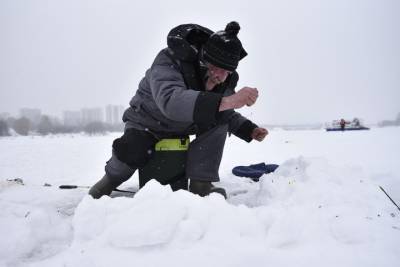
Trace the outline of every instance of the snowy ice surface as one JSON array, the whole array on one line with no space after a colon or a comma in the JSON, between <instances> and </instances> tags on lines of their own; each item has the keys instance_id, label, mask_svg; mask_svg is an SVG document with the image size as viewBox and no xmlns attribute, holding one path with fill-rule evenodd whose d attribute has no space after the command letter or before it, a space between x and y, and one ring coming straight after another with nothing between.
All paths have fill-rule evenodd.
<instances>
[{"instance_id":1,"label":"snowy ice surface","mask_svg":"<svg viewBox=\"0 0 400 267\"><path fill-rule=\"evenodd\" d=\"M400 213L379 188L379 184L400 204L400 128L374 128L369 131L342 132L273 130L264 142L246 143L234 137L228 139L220 169L221 185L227 189L229 200L225 200L217 194L202 198L185 191L174 192L156 182L150 182L132 198L122 196L104 197L96 201L87 195L87 189L59 190L58 185L64 184L91 185L103 175L104 164L110 155L111 143L119 134L92 137L80 135L37 137L0 137L0 266L309 266L398 266L400 259ZM275 173L264 175L258 182L232 175L231 170L234 166L252 164L261 162L282 164ZM131 190L138 188L137 173L121 189ZM6 181L15 178L22 178L25 185ZM46 182L53 186L43 186Z\"/></svg>"}]
</instances>

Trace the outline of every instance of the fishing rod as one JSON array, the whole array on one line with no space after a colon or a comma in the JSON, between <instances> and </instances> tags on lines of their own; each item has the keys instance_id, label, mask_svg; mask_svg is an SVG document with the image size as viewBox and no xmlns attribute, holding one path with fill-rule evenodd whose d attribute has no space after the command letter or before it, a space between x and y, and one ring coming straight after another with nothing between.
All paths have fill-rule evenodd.
<instances>
[{"instance_id":1,"label":"fishing rod","mask_svg":"<svg viewBox=\"0 0 400 267\"><path fill-rule=\"evenodd\" d=\"M61 185L60 184L59 189L74 189L83 188L88 189L91 187L89 186L70 185ZM114 189L113 191L125 193L130 193L134 194L137 192L133 191L123 190L118 189Z\"/></svg>"},{"instance_id":2,"label":"fishing rod","mask_svg":"<svg viewBox=\"0 0 400 267\"><path fill-rule=\"evenodd\" d=\"M379 187L391 201L397 208L397 210L398 208L400 212L400 208L397 204L389 195L380 185Z\"/></svg>"},{"instance_id":3,"label":"fishing rod","mask_svg":"<svg viewBox=\"0 0 400 267\"><path fill-rule=\"evenodd\" d=\"M77 189L79 188L90 189L90 186L71 185L67 184L68 185L61 185L57 188L62 189ZM25 186L24 180L20 178L16 178L14 179L7 179L6 181L21 185ZM129 193L134 194L137 192L135 191L130 191L126 190L114 189L113 191L124 193ZM48 183L46 183L41 186L48 187L52 187L52 185ZM35 185L33 186L37 186L39 185Z\"/></svg>"}]
</instances>

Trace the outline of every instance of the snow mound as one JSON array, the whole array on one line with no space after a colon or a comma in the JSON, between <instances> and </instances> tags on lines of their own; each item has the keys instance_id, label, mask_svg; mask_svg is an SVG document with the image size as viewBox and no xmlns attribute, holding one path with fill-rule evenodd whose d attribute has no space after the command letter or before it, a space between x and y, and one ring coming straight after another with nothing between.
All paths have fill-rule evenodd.
<instances>
[{"instance_id":1,"label":"snow mound","mask_svg":"<svg viewBox=\"0 0 400 267\"><path fill-rule=\"evenodd\" d=\"M43 187L35 187L27 186L11 181L4 181L0 183L0 227L1 231L0 254L0 266L19 266L16 261L23 262L39 261L54 256L67 248L72 239L71 216L76 205L76 199L66 192L60 192L57 188Z\"/></svg>"},{"instance_id":2,"label":"snow mound","mask_svg":"<svg viewBox=\"0 0 400 267\"><path fill-rule=\"evenodd\" d=\"M255 195L254 203L258 206L266 208L274 217L274 223L269 231L268 242L271 247L283 247L308 242L316 243L316 237L321 238L327 242L347 244L363 244L372 243L383 238L384 235L394 231L390 225L397 222L390 216L394 216L393 209L384 195L374 183L358 168L346 166L331 166L327 160L320 158L309 158L299 157L285 162L273 173L264 176L260 179L259 188Z\"/></svg>"},{"instance_id":3,"label":"snow mound","mask_svg":"<svg viewBox=\"0 0 400 267\"><path fill-rule=\"evenodd\" d=\"M397 251L395 244L399 230L397 217L390 216L393 209L385 197L360 169L347 166L331 166L326 159L297 157L284 162L276 173L263 176L259 183L253 183L258 189L250 193L253 206L232 205L217 194L202 198L185 191L172 192L168 186L163 186L152 180L132 198L110 198L106 196L96 201L87 195L77 207L73 220L74 236L71 248L47 262L48 266L71 265L87 266L102 263L106 266L111 263L128 261L135 265L159 266L163 264L181 266L204 266L210 263L208 259L213 259L221 266L228 266L264 262L266 254L272 262L282 262L282 266L294 265L300 262L318 262L327 266L326 263L363 266L373 266L383 259L377 255L396 255ZM363 258L354 258L354 255L370 250L374 251ZM387 251L387 244L393 244L392 252ZM388 257L386 262L392 262L393 258ZM206 256L196 258L199 253ZM342 257L337 261L338 253ZM194 256L198 261L193 262Z\"/></svg>"},{"instance_id":4,"label":"snow mound","mask_svg":"<svg viewBox=\"0 0 400 267\"><path fill-rule=\"evenodd\" d=\"M238 207L230 205L217 193L205 198L201 198L186 191L180 191L173 193L169 187L161 185L155 181L151 181L132 198L116 198L102 197L99 201L87 196L77 208L73 223L75 230L75 243L91 242L100 243L104 245L120 248L134 248L166 245L174 247L185 247L196 242L215 243L224 243L225 239L229 244L234 240L249 239L261 239L266 230L262 222L257 216L256 212L244 206Z\"/></svg>"}]
</instances>

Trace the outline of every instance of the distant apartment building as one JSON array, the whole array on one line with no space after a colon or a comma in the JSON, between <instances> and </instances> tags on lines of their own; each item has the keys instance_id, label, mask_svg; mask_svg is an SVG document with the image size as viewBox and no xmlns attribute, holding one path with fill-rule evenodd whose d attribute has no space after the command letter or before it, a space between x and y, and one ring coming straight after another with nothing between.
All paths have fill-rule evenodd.
<instances>
[{"instance_id":1,"label":"distant apartment building","mask_svg":"<svg viewBox=\"0 0 400 267\"><path fill-rule=\"evenodd\" d=\"M63 122L65 126L77 126L81 125L82 121L82 118L81 111L64 111L63 114Z\"/></svg>"},{"instance_id":2,"label":"distant apartment building","mask_svg":"<svg viewBox=\"0 0 400 267\"><path fill-rule=\"evenodd\" d=\"M20 117L24 117L30 120L33 124L37 124L40 122L41 116L41 110L39 109L27 108L23 108L19 110Z\"/></svg>"},{"instance_id":3,"label":"distant apartment building","mask_svg":"<svg viewBox=\"0 0 400 267\"><path fill-rule=\"evenodd\" d=\"M5 120L9 118L10 117L10 113L6 112L1 112L0 114L0 118L1 120Z\"/></svg>"},{"instance_id":4,"label":"distant apartment building","mask_svg":"<svg viewBox=\"0 0 400 267\"><path fill-rule=\"evenodd\" d=\"M122 117L123 113L125 110L124 106L120 105L109 105L105 107L106 115L106 123L112 124L113 125L117 124L122 123Z\"/></svg>"},{"instance_id":5,"label":"distant apartment building","mask_svg":"<svg viewBox=\"0 0 400 267\"><path fill-rule=\"evenodd\" d=\"M83 108L85 109L81 109L82 120L82 124L85 124L83 125L93 122L104 122L103 111L103 109L101 108Z\"/></svg>"}]
</instances>

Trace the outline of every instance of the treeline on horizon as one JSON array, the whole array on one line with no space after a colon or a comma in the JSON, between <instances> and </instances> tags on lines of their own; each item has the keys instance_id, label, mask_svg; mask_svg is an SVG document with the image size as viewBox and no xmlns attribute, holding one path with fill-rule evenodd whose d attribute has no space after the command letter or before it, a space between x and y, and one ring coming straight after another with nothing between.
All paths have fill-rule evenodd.
<instances>
[{"instance_id":1,"label":"treeline on horizon","mask_svg":"<svg viewBox=\"0 0 400 267\"><path fill-rule=\"evenodd\" d=\"M400 112L399 112L395 120L384 120L378 123L378 126L382 127L391 126L400 126Z\"/></svg>"},{"instance_id":2,"label":"treeline on horizon","mask_svg":"<svg viewBox=\"0 0 400 267\"><path fill-rule=\"evenodd\" d=\"M0 119L0 136L9 136L13 130L16 134L24 136L31 135L43 135L56 134L79 133L83 132L90 135L97 134L103 134L107 132L113 132L118 131L122 132L124 128L124 124L122 122L119 124L114 124L114 125L98 121L95 121L84 124L73 126L65 125L58 122L52 121L48 115L42 115L40 119L39 123L34 123L25 117L17 118L10 117L6 119Z\"/></svg>"},{"instance_id":3,"label":"treeline on horizon","mask_svg":"<svg viewBox=\"0 0 400 267\"><path fill-rule=\"evenodd\" d=\"M42 115L39 123L34 123L25 117L17 118L10 117L6 119L0 119L0 136L8 136L12 135L11 131L13 131L17 134L22 136L33 135L65 134L72 133L85 133L90 135L101 134L108 132L122 132L124 129L124 125L122 122L118 124L112 124L96 121L91 122L74 126L65 125L59 122L51 120L50 116ZM395 120L384 120L378 123L378 127L396 126L400 126L400 114L399 112Z\"/></svg>"}]
</instances>

